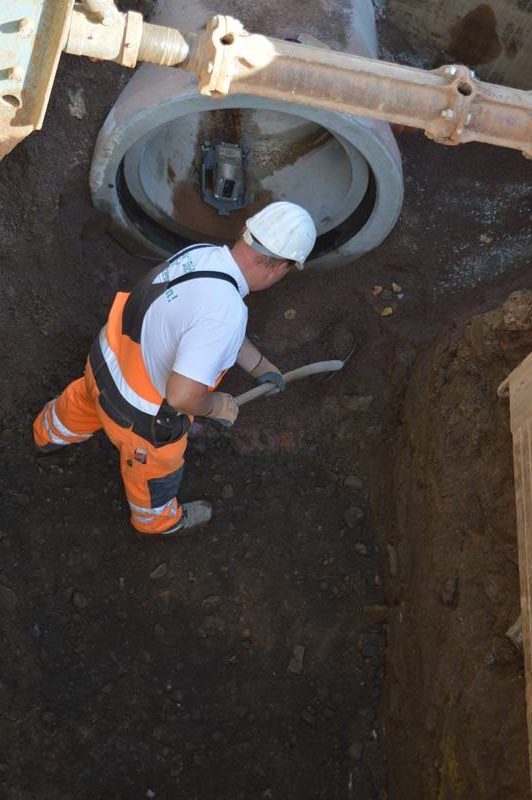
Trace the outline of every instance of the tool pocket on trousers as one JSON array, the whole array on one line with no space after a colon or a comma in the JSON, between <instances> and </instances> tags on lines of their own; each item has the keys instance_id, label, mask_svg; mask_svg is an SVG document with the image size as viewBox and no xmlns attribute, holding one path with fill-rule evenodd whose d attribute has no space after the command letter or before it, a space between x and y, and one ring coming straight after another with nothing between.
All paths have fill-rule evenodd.
<instances>
[{"instance_id":1,"label":"tool pocket on trousers","mask_svg":"<svg viewBox=\"0 0 532 800\"><path fill-rule=\"evenodd\" d=\"M150 495L151 508L160 508L168 503L176 497L181 484L184 468L182 467L177 470L165 476L148 480L148 487Z\"/></svg>"},{"instance_id":2,"label":"tool pocket on trousers","mask_svg":"<svg viewBox=\"0 0 532 800\"><path fill-rule=\"evenodd\" d=\"M187 433L190 427L190 423L189 419L185 414L167 415L161 413L153 418L152 433L152 439L155 447L160 447L177 442L180 439Z\"/></svg>"}]
</instances>

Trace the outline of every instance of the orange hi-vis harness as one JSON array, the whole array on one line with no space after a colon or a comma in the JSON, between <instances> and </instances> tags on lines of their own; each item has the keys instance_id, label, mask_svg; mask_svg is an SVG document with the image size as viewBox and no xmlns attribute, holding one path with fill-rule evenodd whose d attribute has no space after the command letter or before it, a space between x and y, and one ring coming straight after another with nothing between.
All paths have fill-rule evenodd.
<instances>
[{"instance_id":1,"label":"orange hi-vis harness","mask_svg":"<svg viewBox=\"0 0 532 800\"><path fill-rule=\"evenodd\" d=\"M153 282L172 263L173 259L149 271L131 293L118 293L111 309L107 323L94 343L89 354L89 362L100 392L99 401L102 408L118 425L131 428L136 433L158 447L180 439L190 428L190 420L188 416L171 408L152 383L143 361L140 342L142 326L146 312L154 301L178 284L197 279L216 279L230 282L238 292L238 284L233 277L225 273L213 271L192 271L169 281ZM186 252L209 245L197 245L180 252L176 258Z\"/></svg>"},{"instance_id":2,"label":"orange hi-vis harness","mask_svg":"<svg viewBox=\"0 0 532 800\"><path fill-rule=\"evenodd\" d=\"M206 245L195 245L177 254L173 259L154 268L135 286L131 293L117 293L107 323L91 347L84 377L74 381L59 396L47 403L35 420L33 428L35 442L44 451L84 441L102 427L119 452L121 472L130 509L132 525L143 534L157 534L174 527L183 514L177 496L183 470L183 460L191 418L171 407L153 385L143 360L140 341L144 317L153 302L175 285L195 279L217 279L230 282L238 292L237 281L226 273L211 271L190 271L177 278L153 283L181 254Z\"/></svg>"}]
</instances>

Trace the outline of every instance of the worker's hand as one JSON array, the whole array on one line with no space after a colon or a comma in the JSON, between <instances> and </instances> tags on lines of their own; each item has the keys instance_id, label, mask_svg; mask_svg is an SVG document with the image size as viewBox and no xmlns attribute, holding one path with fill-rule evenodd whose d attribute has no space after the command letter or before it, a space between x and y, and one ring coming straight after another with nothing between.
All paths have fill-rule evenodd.
<instances>
[{"instance_id":1,"label":"worker's hand","mask_svg":"<svg viewBox=\"0 0 532 800\"><path fill-rule=\"evenodd\" d=\"M227 393L219 392L214 392L211 394L212 402L212 408L208 413L203 415L207 418L211 419L219 423L225 427L231 427L235 422L238 416L239 408L233 396Z\"/></svg>"},{"instance_id":2,"label":"worker's hand","mask_svg":"<svg viewBox=\"0 0 532 800\"><path fill-rule=\"evenodd\" d=\"M249 373L255 378L255 382L260 385L271 382L275 386L264 396L272 396L284 391L286 387L286 383L279 369L262 355L259 364Z\"/></svg>"}]
</instances>

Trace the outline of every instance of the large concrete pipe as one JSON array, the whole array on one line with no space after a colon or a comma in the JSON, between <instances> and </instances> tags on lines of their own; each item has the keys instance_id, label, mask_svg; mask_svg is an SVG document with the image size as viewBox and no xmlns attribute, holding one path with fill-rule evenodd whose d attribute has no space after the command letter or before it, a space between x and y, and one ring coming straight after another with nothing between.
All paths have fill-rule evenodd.
<instances>
[{"instance_id":1,"label":"large concrete pipe","mask_svg":"<svg viewBox=\"0 0 532 800\"><path fill-rule=\"evenodd\" d=\"M112 109L97 139L91 173L91 185L95 206L110 215L115 235L131 250L165 256L194 241L229 241L236 237L245 218L267 202L285 198L306 206L316 222L319 236L310 264L317 267L347 264L379 244L393 228L402 206L403 184L399 152L389 124L290 103L244 95L212 99L198 93L196 77L184 71L144 65L134 75ZM283 38L304 39L303 31L320 39L324 46L376 58L377 46L372 0L293 0L289 5L279 0L261 4L241 0L189 2L185 0L160 0L153 22L178 27L183 33L198 30L215 13L237 14L248 29ZM212 176L207 159L217 158L223 145L232 145L223 152L235 159L246 188L230 203L213 199ZM235 189L235 179L224 184ZM232 167L220 164L220 172Z\"/></svg>"}]
</instances>

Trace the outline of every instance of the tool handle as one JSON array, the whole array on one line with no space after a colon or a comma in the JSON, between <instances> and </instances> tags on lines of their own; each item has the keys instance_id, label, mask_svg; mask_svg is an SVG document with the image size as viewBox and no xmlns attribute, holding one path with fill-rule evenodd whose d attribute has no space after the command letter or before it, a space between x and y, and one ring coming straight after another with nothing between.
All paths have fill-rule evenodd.
<instances>
[{"instance_id":1,"label":"tool handle","mask_svg":"<svg viewBox=\"0 0 532 800\"><path fill-rule=\"evenodd\" d=\"M331 360L318 362L301 367L284 374L283 377L287 384L293 382L311 375L327 372L332 372L340 370L344 365L344 361L338 360ZM240 407L268 393L272 388L276 388L274 383L265 383L250 390L234 398L239 407Z\"/></svg>"}]
</instances>

